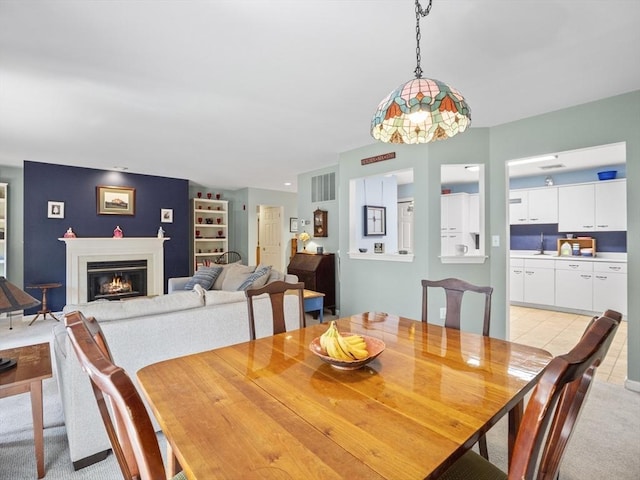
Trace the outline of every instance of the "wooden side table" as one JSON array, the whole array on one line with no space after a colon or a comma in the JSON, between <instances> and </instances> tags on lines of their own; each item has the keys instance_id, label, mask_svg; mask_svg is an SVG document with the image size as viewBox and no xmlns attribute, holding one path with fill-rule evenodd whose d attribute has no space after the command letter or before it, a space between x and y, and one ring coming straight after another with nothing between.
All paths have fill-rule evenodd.
<instances>
[{"instance_id":1,"label":"wooden side table","mask_svg":"<svg viewBox=\"0 0 640 480\"><path fill-rule=\"evenodd\" d=\"M59 288L62 284L60 283L45 283L41 284L30 285L25 288L32 289L40 289L42 293L42 301L41 308L36 315L29 325L30 326L36 321L41 314L43 315L43 320L46 319L46 315L48 314L57 321L59 321L55 315L50 310L47 305L47 293L48 289Z\"/></svg>"},{"instance_id":2,"label":"wooden side table","mask_svg":"<svg viewBox=\"0 0 640 480\"><path fill-rule=\"evenodd\" d=\"M52 377L51 359L49 343L44 343L0 351L0 357L11 357L17 359L17 364L14 368L0 373L0 399L14 395L30 392L32 410L34 434L35 452L38 478L43 478L45 474L44 462L43 409L42 380Z\"/></svg>"}]
</instances>

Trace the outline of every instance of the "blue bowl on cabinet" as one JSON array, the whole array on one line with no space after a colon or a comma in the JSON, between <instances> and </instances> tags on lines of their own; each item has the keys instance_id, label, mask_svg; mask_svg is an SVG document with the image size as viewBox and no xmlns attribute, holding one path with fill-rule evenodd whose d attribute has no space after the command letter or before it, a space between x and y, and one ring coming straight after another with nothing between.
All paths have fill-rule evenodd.
<instances>
[{"instance_id":1,"label":"blue bowl on cabinet","mask_svg":"<svg viewBox=\"0 0 640 480\"><path fill-rule=\"evenodd\" d=\"M610 170L608 171L602 171L597 173L598 175L599 180L608 180L615 179L617 174L617 170Z\"/></svg>"}]
</instances>

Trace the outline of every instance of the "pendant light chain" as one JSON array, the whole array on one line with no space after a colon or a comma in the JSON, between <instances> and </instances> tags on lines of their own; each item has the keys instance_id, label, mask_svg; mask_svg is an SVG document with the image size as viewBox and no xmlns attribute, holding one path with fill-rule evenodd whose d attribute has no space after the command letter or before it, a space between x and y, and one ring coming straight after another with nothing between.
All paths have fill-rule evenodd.
<instances>
[{"instance_id":1,"label":"pendant light chain","mask_svg":"<svg viewBox=\"0 0 640 480\"><path fill-rule=\"evenodd\" d=\"M416 0L415 4L416 20L416 55L417 65L415 70L414 70L416 78L422 78L422 70L420 64L421 59L420 48L420 41L421 37L420 26L420 21L421 17L427 16L430 12L432 5L432 0L430 0L428 5L425 10L420 6L419 0Z\"/></svg>"}]
</instances>

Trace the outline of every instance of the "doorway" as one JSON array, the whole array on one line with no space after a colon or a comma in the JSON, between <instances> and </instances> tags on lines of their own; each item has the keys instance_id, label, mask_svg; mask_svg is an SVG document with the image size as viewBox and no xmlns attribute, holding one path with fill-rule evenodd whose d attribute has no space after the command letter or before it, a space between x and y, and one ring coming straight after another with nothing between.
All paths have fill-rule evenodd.
<instances>
[{"instance_id":1,"label":"doorway","mask_svg":"<svg viewBox=\"0 0 640 480\"><path fill-rule=\"evenodd\" d=\"M272 206L258 205L258 240L256 262L259 264L271 265L274 269L281 271L285 271L283 263L282 236L282 231L283 227L282 223L283 207L279 206Z\"/></svg>"}]
</instances>

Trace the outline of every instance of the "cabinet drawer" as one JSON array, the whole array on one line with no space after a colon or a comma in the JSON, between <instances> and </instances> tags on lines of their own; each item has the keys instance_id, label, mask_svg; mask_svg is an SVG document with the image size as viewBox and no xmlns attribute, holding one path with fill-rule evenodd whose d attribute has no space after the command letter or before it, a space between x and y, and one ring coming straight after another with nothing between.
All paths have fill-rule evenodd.
<instances>
[{"instance_id":1,"label":"cabinet drawer","mask_svg":"<svg viewBox=\"0 0 640 480\"><path fill-rule=\"evenodd\" d=\"M594 262L593 272L619 273L627 273L627 263L611 262Z\"/></svg>"},{"instance_id":2,"label":"cabinet drawer","mask_svg":"<svg viewBox=\"0 0 640 480\"><path fill-rule=\"evenodd\" d=\"M593 262L583 261L561 260L557 260L555 263L556 270L565 270L585 272L593 272Z\"/></svg>"},{"instance_id":3,"label":"cabinet drawer","mask_svg":"<svg viewBox=\"0 0 640 480\"><path fill-rule=\"evenodd\" d=\"M524 259L520 258L510 258L510 265L513 267L524 267Z\"/></svg>"}]
</instances>

